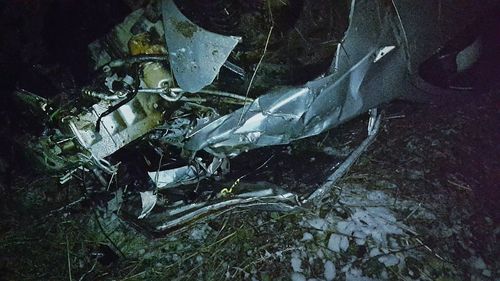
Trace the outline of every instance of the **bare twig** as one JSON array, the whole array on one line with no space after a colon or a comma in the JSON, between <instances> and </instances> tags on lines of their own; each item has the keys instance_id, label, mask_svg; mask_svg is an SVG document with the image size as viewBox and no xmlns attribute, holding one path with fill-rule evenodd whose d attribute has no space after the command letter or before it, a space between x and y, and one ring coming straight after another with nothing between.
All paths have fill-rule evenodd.
<instances>
[{"instance_id":1,"label":"bare twig","mask_svg":"<svg viewBox=\"0 0 500 281\"><path fill-rule=\"evenodd\" d=\"M154 178L155 186L158 186L159 174L161 168L163 157L163 153L161 153L159 161L158 168L155 174L155 180Z\"/></svg>"},{"instance_id":2,"label":"bare twig","mask_svg":"<svg viewBox=\"0 0 500 281\"><path fill-rule=\"evenodd\" d=\"M409 45L408 37L404 26L403 22L399 13L399 11L394 1L395 0L391 0L393 6L397 16L399 22L401 27L401 29L403 32L403 36L405 40L406 45Z\"/></svg>"},{"instance_id":3,"label":"bare twig","mask_svg":"<svg viewBox=\"0 0 500 281\"><path fill-rule=\"evenodd\" d=\"M68 270L69 280L72 281L72 275L71 264L69 248L69 242L67 234L66 237L66 246L67 258Z\"/></svg>"},{"instance_id":4,"label":"bare twig","mask_svg":"<svg viewBox=\"0 0 500 281\"><path fill-rule=\"evenodd\" d=\"M109 236L104 229L101 223L100 222L97 212L94 210L93 210L95 218L96 221L99 228L105 237L118 252L119 252L121 256L125 258L126 257L125 255L112 239Z\"/></svg>"},{"instance_id":5,"label":"bare twig","mask_svg":"<svg viewBox=\"0 0 500 281\"><path fill-rule=\"evenodd\" d=\"M76 205L81 203L82 202L88 198L85 196L83 196L78 199L66 205L54 210L50 211L48 215L45 218L51 217L52 216L59 212L64 211Z\"/></svg>"},{"instance_id":6,"label":"bare twig","mask_svg":"<svg viewBox=\"0 0 500 281\"><path fill-rule=\"evenodd\" d=\"M259 69L260 66L267 51L268 46L270 39L274 26L275 25L271 25L266 41L262 55L255 69L254 73L253 73L246 91L245 98L246 99L247 99L252 85L255 78L256 74ZM246 113L250 107L250 105L247 109L247 110L242 111L242 113L239 119L238 124L239 126L241 122L243 117Z\"/></svg>"},{"instance_id":7,"label":"bare twig","mask_svg":"<svg viewBox=\"0 0 500 281\"><path fill-rule=\"evenodd\" d=\"M79 281L83 281L86 276L92 272L95 268L97 264L98 260L97 257L94 262L92 267L85 273L79 278Z\"/></svg>"},{"instance_id":8,"label":"bare twig","mask_svg":"<svg viewBox=\"0 0 500 281\"><path fill-rule=\"evenodd\" d=\"M400 115L398 115L388 116L384 118L385 120L398 119L406 118L406 115L402 114Z\"/></svg>"},{"instance_id":9,"label":"bare twig","mask_svg":"<svg viewBox=\"0 0 500 281\"><path fill-rule=\"evenodd\" d=\"M442 261L445 262L453 264L453 263L445 259L438 254L432 249L424 243L419 238L415 238L416 241L427 250L431 253L437 258Z\"/></svg>"},{"instance_id":10,"label":"bare twig","mask_svg":"<svg viewBox=\"0 0 500 281\"><path fill-rule=\"evenodd\" d=\"M453 181L449 179L448 178L447 182L452 185L457 187L462 190L471 191L472 191L472 189L464 184L461 184Z\"/></svg>"},{"instance_id":11,"label":"bare twig","mask_svg":"<svg viewBox=\"0 0 500 281\"><path fill-rule=\"evenodd\" d=\"M113 173L111 176L107 186L106 191L109 191L111 185L114 179L116 173Z\"/></svg>"},{"instance_id":12,"label":"bare twig","mask_svg":"<svg viewBox=\"0 0 500 281\"><path fill-rule=\"evenodd\" d=\"M419 203L417 207L402 221L404 221L408 220L411 216L413 216L416 211L418 211L421 207L422 203Z\"/></svg>"},{"instance_id":13,"label":"bare twig","mask_svg":"<svg viewBox=\"0 0 500 281\"><path fill-rule=\"evenodd\" d=\"M236 235L237 232L236 231L220 239L209 245L205 247L203 247L207 249L217 244L219 244L227 240L233 236Z\"/></svg>"}]
</instances>

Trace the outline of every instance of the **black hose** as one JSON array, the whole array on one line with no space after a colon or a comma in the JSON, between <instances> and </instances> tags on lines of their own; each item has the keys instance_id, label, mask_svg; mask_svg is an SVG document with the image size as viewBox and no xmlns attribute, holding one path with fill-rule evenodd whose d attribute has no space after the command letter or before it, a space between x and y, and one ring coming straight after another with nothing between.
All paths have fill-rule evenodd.
<instances>
[{"instance_id":1,"label":"black hose","mask_svg":"<svg viewBox=\"0 0 500 281\"><path fill-rule=\"evenodd\" d=\"M139 75L140 77L139 69L136 64L136 66L134 70L134 83L132 92L126 96L126 98L114 105L109 108L99 116L96 122L96 131L99 132L100 130L100 125L103 117L104 117L110 114L119 108L133 99L137 94L139 89L140 83Z\"/></svg>"},{"instance_id":2,"label":"black hose","mask_svg":"<svg viewBox=\"0 0 500 281\"><path fill-rule=\"evenodd\" d=\"M101 67L101 69L104 69L105 67L109 67L113 68L120 67L126 64L132 64L144 62L157 61L158 61L162 62L170 60L167 54L163 55L143 55L133 56L117 59L110 62Z\"/></svg>"}]
</instances>

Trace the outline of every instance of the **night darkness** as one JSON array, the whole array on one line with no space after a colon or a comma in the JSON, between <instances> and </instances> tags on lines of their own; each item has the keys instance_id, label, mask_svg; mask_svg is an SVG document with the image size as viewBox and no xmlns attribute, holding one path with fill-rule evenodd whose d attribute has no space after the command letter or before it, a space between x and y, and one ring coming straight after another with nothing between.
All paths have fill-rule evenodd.
<instances>
[{"instance_id":1,"label":"night darkness","mask_svg":"<svg viewBox=\"0 0 500 281\"><path fill-rule=\"evenodd\" d=\"M347 0L263 0L173 1L196 28L171 20L182 35L189 37L204 29L224 36L235 35L243 37L218 66L221 70L198 94L183 91L168 55L174 53L165 42L159 1L99 0L13 0L0 2L0 256L0 280L442 280L500 280L500 207L500 18L500 5L493 0L480 5L471 1L443 1L442 16L474 14L450 26L464 26L434 48L435 44L415 43L423 49L404 47L430 35L414 33L411 23L425 17L393 9L403 1L362 1L354 6ZM317 110L319 119L334 120L318 109L308 108L295 124L294 114L302 108L283 98L292 105L271 113L270 98L259 99L268 92L313 84L330 75L336 79L352 76L342 91L353 91L353 76L363 80L355 93L339 93L343 108L331 114L347 114L337 123L325 123L330 130L314 131L307 126L306 112ZM360 6L366 14L366 22L377 18L377 24L359 24L355 30L385 29L360 33L359 42L379 31L394 47L377 62L373 58L364 73L354 68L364 63L356 57L360 52L347 40L350 8ZM237 110L249 99L258 99L263 120L251 125L263 131L240 136L241 143L232 143L240 131L218 132L218 126L202 131L208 123ZM106 131L115 146L110 153L83 144L75 130L106 140ZM160 186L157 172L172 169L185 174L186 179ZM480 44L478 59L459 72L464 48ZM350 160L353 164L330 184L324 197L307 200ZM381 120L372 138L366 132L368 103L379 109L370 121ZM344 54L352 69L336 76L332 61ZM198 131L210 133L196 141L221 140L199 150L189 151ZM91 107L100 118L109 118L103 129L86 119ZM99 62L88 47L98 41L97 50L110 58ZM122 34L114 28L123 22L133 21ZM475 12L456 12L459 7L473 7ZM241 127L244 113L231 124ZM117 145L119 129L127 132ZM266 114L281 116L267 121ZM130 13L142 15L131 20ZM69 130L68 119L76 125ZM420 60L416 68L411 59Z\"/></svg>"}]
</instances>

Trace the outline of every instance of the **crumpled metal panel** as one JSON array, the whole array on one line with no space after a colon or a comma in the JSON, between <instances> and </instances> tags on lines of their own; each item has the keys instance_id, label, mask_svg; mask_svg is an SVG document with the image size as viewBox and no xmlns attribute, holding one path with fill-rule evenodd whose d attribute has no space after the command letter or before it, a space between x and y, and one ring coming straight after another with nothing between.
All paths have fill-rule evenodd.
<instances>
[{"instance_id":1,"label":"crumpled metal panel","mask_svg":"<svg viewBox=\"0 0 500 281\"><path fill-rule=\"evenodd\" d=\"M228 160L215 157L209 165L206 165L201 158L194 159L193 165L189 165L167 170L148 172L149 177L155 184L157 188L162 189L170 188L182 185L186 185L201 181L199 180L215 175L220 169L222 174L228 170Z\"/></svg>"},{"instance_id":2,"label":"crumpled metal panel","mask_svg":"<svg viewBox=\"0 0 500 281\"><path fill-rule=\"evenodd\" d=\"M221 157L233 157L248 150L265 146L285 144L295 140L319 134L386 102L390 101L400 96L411 96L415 89L412 84L416 66L424 59L463 28L467 23L457 24L458 12L449 0L444 2L437 14L433 4L420 1L398 0L390 1L352 0L349 27L339 48L329 72L324 76L299 87L291 87L278 89L260 97L250 104L230 114L221 117L209 123L204 123L193 129L183 148L187 151L195 152L203 150ZM429 11L432 18L436 19L454 12L455 16L438 32L434 29L440 26L440 21L429 24L425 22ZM462 1L461 5L472 5L472 1ZM448 26L451 21L457 25L452 27ZM446 36L436 39L438 37L447 32Z\"/></svg>"},{"instance_id":3,"label":"crumpled metal panel","mask_svg":"<svg viewBox=\"0 0 500 281\"><path fill-rule=\"evenodd\" d=\"M303 86L280 89L259 97L252 103L228 115L222 117L200 128L196 128L184 148L194 152L205 149L220 156L233 156L250 149L272 145L286 144L294 140L318 134L350 119L382 103L393 99L401 93L394 89L400 89L407 80L407 61L400 43L401 39L397 37L398 31L393 7L380 1L352 1L350 23L343 42L337 49L337 55L330 72L326 76L307 83ZM381 50L386 50L387 54L381 53Z\"/></svg>"},{"instance_id":4,"label":"crumpled metal panel","mask_svg":"<svg viewBox=\"0 0 500 281\"><path fill-rule=\"evenodd\" d=\"M227 59L230 53L239 41L240 37L221 35L204 30L192 22L182 14L176 6L173 0L164 0L162 4L162 11L166 42L169 54L170 64L177 82L182 89L188 92L196 92L213 82L221 67Z\"/></svg>"},{"instance_id":5,"label":"crumpled metal panel","mask_svg":"<svg viewBox=\"0 0 500 281\"><path fill-rule=\"evenodd\" d=\"M194 166L183 166L181 167L164 171L152 172L148 172L149 177L154 181L155 185L159 188L165 188L174 187L180 184L188 184L193 183L193 180L197 180L198 172Z\"/></svg>"}]
</instances>

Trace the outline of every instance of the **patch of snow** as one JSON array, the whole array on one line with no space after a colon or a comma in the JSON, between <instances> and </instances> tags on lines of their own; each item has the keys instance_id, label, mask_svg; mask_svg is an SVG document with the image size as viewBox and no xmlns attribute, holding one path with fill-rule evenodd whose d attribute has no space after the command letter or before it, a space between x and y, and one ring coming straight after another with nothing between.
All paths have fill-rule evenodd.
<instances>
[{"instance_id":1,"label":"patch of snow","mask_svg":"<svg viewBox=\"0 0 500 281\"><path fill-rule=\"evenodd\" d=\"M377 248L372 248L369 253L369 256L372 257L376 256L381 254L380 250Z\"/></svg>"},{"instance_id":2,"label":"patch of snow","mask_svg":"<svg viewBox=\"0 0 500 281\"><path fill-rule=\"evenodd\" d=\"M328 225L327 221L321 218L313 218L306 221L306 224L313 228L317 230L324 230L328 229Z\"/></svg>"},{"instance_id":3,"label":"patch of snow","mask_svg":"<svg viewBox=\"0 0 500 281\"><path fill-rule=\"evenodd\" d=\"M172 259L174 262L178 262L180 260L180 256L176 254L175 253L172 257Z\"/></svg>"},{"instance_id":4,"label":"patch of snow","mask_svg":"<svg viewBox=\"0 0 500 281\"><path fill-rule=\"evenodd\" d=\"M399 243L396 241L397 240L391 237L389 240L390 244L389 242L391 248L393 249L391 250L399 250L400 248L400 247Z\"/></svg>"},{"instance_id":5,"label":"patch of snow","mask_svg":"<svg viewBox=\"0 0 500 281\"><path fill-rule=\"evenodd\" d=\"M482 273L484 276L491 277L492 273L490 270L485 269L485 270L482 271Z\"/></svg>"},{"instance_id":6,"label":"patch of snow","mask_svg":"<svg viewBox=\"0 0 500 281\"><path fill-rule=\"evenodd\" d=\"M397 220L389 209L382 207L369 207L364 209L356 208L354 213L351 217L344 221L337 222L337 230L341 233L361 240L355 242L364 244L364 240L369 237L372 237L376 244L386 246L387 244L387 235L392 234L402 235L403 233L402 229L394 224Z\"/></svg>"},{"instance_id":7,"label":"patch of snow","mask_svg":"<svg viewBox=\"0 0 500 281\"><path fill-rule=\"evenodd\" d=\"M314 257L312 256L311 255L308 259L309 264L313 264L314 262Z\"/></svg>"},{"instance_id":8,"label":"patch of snow","mask_svg":"<svg viewBox=\"0 0 500 281\"><path fill-rule=\"evenodd\" d=\"M324 276L327 281L330 281L334 279L336 275L336 269L334 265L331 261L327 261L324 265Z\"/></svg>"},{"instance_id":9,"label":"patch of snow","mask_svg":"<svg viewBox=\"0 0 500 281\"><path fill-rule=\"evenodd\" d=\"M191 239L200 242L204 241L207 237L211 229L207 224L200 224L193 228L190 235Z\"/></svg>"},{"instance_id":10,"label":"patch of snow","mask_svg":"<svg viewBox=\"0 0 500 281\"><path fill-rule=\"evenodd\" d=\"M366 243L366 239L364 238L356 238L355 241L357 245L361 245L360 246L365 244Z\"/></svg>"},{"instance_id":11,"label":"patch of snow","mask_svg":"<svg viewBox=\"0 0 500 281\"><path fill-rule=\"evenodd\" d=\"M347 147L341 148L328 147L324 147L323 150L324 153L330 156L342 157L343 158L347 157L352 151L353 150Z\"/></svg>"},{"instance_id":12,"label":"patch of snow","mask_svg":"<svg viewBox=\"0 0 500 281\"><path fill-rule=\"evenodd\" d=\"M374 281L376 280L365 276L363 276L362 272L360 269L352 268L346 271L346 276L345 280L348 281Z\"/></svg>"},{"instance_id":13,"label":"patch of snow","mask_svg":"<svg viewBox=\"0 0 500 281\"><path fill-rule=\"evenodd\" d=\"M316 255L319 257L317 258L323 259L324 257L324 253L322 249L318 249L316 253Z\"/></svg>"},{"instance_id":14,"label":"patch of snow","mask_svg":"<svg viewBox=\"0 0 500 281\"><path fill-rule=\"evenodd\" d=\"M475 268L481 270L486 269L486 265L484 261L481 257L475 257L474 259L473 257L472 266Z\"/></svg>"},{"instance_id":15,"label":"patch of snow","mask_svg":"<svg viewBox=\"0 0 500 281\"><path fill-rule=\"evenodd\" d=\"M304 275L300 273L295 272L291 274L291 280L294 281L306 281L306 279Z\"/></svg>"},{"instance_id":16,"label":"patch of snow","mask_svg":"<svg viewBox=\"0 0 500 281\"><path fill-rule=\"evenodd\" d=\"M349 242L347 237L344 235L332 234L329 239L328 244L328 248L333 251L338 253L338 252L342 251L346 251L349 246Z\"/></svg>"},{"instance_id":17,"label":"patch of snow","mask_svg":"<svg viewBox=\"0 0 500 281\"><path fill-rule=\"evenodd\" d=\"M306 231L303 235L303 239L302 237L301 241L309 241L314 239L313 235L311 233L307 232Z\"/></svg>"},{"instance_id":18,"label":"patch of snow","mask_svg":"<svg viewBox=\"0 0 500 281\"><path fill-rule=\"evenodd\" d=\"M301 269L302 261L300 258L300 254L296 252L295 252L292 254L291 265L294 272L303 272L302 267Z\"/></svg>"},{"instance_id":19,"label":"patch of snow","mask_svg":"<svg viewBox=\"0 0 500 281\"><path fill-rule=\"evenodd\" d=\"M399 187L394 183L390 182L386 180L380 180L376 182L376 186L387 189L395 189Z\"/></svg>"},{"instance_id":20,"label":"patch of snow","mask_svg":"<svg viewBox=\"0 0 500 281\"><path fill-rule=\"evenodd\" d=\"M281 260L283 257L283 251L278 251L273 254Z\"/></svg>"},{"instance_id":21,"label":"patch of snow","mask_svg":"<svg viewBox=\"0 0 500 281\"><path fill-rule=\"evenodd\" d=\"M387 270L384 269L381 273L380 276L382 280L386 280L390 278L389 277Z\"/></svg>"},{"instance_id":22,"label":"patch of snow","mask_svg":"<svg viewBox=\"0 0 500 281\"><path fill-rule=\"evenodd\" d=\"M367 194L367 199L375 203L375 202L384 204L385 203L388 201L388 197L384 192L380 191L372 191Z\"/></svg>"},{"instance_id":23,"label":"patch of snow","mask_svg":"<svg viewBox=\"0 0 500 281\"><path fill-rule=\"evenodd\" d=\"M385 255L378 258L378 261L382 263L387 267L393 266L399 264L400 260L397 256L393 255Z\"/></svg>"}]
</instances>

